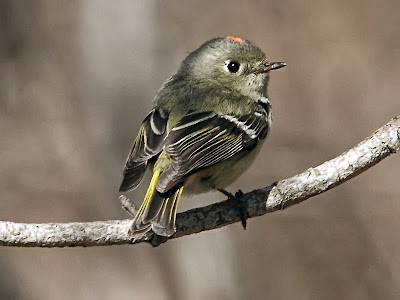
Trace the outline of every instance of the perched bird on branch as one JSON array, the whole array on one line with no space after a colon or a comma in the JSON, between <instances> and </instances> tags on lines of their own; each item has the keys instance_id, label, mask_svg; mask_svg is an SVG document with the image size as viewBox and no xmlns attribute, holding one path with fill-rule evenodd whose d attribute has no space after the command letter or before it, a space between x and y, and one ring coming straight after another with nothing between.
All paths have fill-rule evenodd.
<instances>
[{"instance_id":1,"label":"perched bird on branch","mask_svg":"<svg viewBox=\"0 0 400 300\"><path fill-rule=\"evenodd\" d=\"M267 94L269 71L286 66L284 62L270 62L259 48L249 41L237 37L230 36L212 39L187 56L176 73L164 83L154 99L154 108L144 120L126 162L120 191L125 192L135 189L140 183L147 168L154 172L142 204L135 215L131 231L135 238L139 238L151 229L158 235L171 236L175 231L175 221L177 209L182 194L195 194L218 190L230 196L224 189L238 178L250 165L259 152L271 126L271 104Z\"/></svg>"}]
</instances>

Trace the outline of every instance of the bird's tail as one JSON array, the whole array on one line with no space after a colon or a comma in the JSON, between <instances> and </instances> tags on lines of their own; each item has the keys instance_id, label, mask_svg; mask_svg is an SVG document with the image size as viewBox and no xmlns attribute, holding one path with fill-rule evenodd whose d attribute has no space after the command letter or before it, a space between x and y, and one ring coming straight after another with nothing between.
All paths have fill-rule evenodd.
<instances>
[{"instance_id":1,"label":"bird's tail","mask_svg":"<svg viewBox=\"0 0 400 300\"><path fill-rule=\"evenodd\" d=\"M158 235L167 236L171 236L175 231L175 224L177 208L184 188L183 184L166 193L161 194L156 189L156 184L161 171L156 169L154 172L144 199L133 220L132 231L133 235L139 238L151 229Z\"/></svg>"}]
</instances>

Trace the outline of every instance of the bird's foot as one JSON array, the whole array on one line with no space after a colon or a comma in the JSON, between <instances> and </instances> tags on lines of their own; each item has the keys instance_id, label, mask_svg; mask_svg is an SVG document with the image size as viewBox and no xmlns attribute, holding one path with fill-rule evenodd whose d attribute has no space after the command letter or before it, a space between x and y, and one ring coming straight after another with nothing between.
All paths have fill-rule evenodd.
<instances>
[{"instance_id":1,"label":"bird's foot","mask_svg":"<svg viewBox=\"0 0 400 300\"><path fill-rule=\"evenodd\" d=\"M228 197L228 200L232 201L233 205L237 210L240 216L241 222L244 229L246 229L247 225L247 204L244 200L243 198L244 194L241 190L238 190L234 195L224 189L218 189L218 191L219 191Z\"/></svg>"}]
</instances>

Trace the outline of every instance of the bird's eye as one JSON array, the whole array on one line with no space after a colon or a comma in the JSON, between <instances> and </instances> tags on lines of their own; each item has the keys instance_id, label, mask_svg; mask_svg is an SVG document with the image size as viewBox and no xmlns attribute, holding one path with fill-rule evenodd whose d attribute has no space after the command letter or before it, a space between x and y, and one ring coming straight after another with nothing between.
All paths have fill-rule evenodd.
<instances>
[{"instance_id":1,"label":"bird's eye","mask_svg":"<svg viewBox=\"0 0 400 300\"><path fill-rule=\"evenodd\" d=\"M240 64L236 61L228 61L227 63L226 61L226 66L228 70L230 73L234 73L238 72L239 68L240 68Z\"/></svg>"}]
</instances>

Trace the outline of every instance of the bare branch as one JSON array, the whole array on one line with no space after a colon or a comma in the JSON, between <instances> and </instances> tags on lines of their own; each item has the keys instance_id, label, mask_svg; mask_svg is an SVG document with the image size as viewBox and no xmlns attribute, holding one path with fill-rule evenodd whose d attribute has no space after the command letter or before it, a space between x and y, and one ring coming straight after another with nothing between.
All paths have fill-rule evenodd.
<instances>
[{"instance_id":1,"label":"bare branch","mask_svg":"<svg viewBox=\"0 0 400 300\"><path fill-rule=\"evenodd\" d=\"M237 209L228 200L207 206L194 209L178 214L176 223L177 231L172 237L168 238L150 234L144 240L135 241L128 233L132 220L116 220L100 222L72 223L55 223L35 224L19 223L0 221L0 245L7 246L36 247L94 246L104 245L125 244L144 242L157 246L169 239L177 238L187 235L221 227L240 221L240 216ZM386 157L400 150L400 116L398 116L355 147L336 157L314 168L310 168L304 172L265 188L258 189L244 195L243 200L247 207L248 218L251 218L282 209L303 201L313 196L324 192L356 176L379 162ZM126 210L134 212L134 207L127 198L120 198Z\"/></svg>"}]
</instances>

